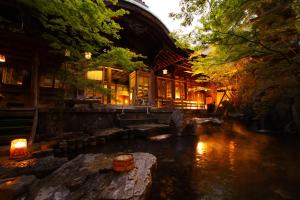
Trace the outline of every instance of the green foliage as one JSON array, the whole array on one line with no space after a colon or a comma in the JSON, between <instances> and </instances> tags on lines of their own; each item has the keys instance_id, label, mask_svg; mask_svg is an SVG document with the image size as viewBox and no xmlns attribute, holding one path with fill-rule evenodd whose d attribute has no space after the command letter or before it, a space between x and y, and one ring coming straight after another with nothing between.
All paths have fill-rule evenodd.
<instances>
[{"instance_id":1,"label":"green foliage","mask_svg":"<svg viewBox=\"0 0 300 200\"><path fill-rule=\"evenodd\" d=\"M180 13L171 14L174 18L183 19L183 24L188 25L192 23L195 18L199 17L200 21L203 26L196 28L197 36L195 38L201 40L202 44L208 45L211 50L205 58L201 55L202 50L196 52L192 60L194 72L196 74L204 74L208 76L200 81L210 81L222 86L234 86L238 91L240 103L246 107L252 105L258 116L263 116L279 99L287 96L292 97L296 95L300 90L299 78L300 50L299 46L300 38L299 34L300 20L300 0L196 0L190 1L186 0L181 1L182 8Z\"/></svg>"},{"instance_id":2,"label":"green foliage","mask_svg":"<svg viewBox=\"0 0 300 200\"><path fill-rule=\"evenodd\" d=\"M17 0L22 6L24 10L28 10L32 18L38 21L42 27L42 37L47 40L52 48L53 53L63 56L66 49L70 51L71 56L67 58L68 68L63 69L61 73L63 75L64 83L78 87L90 87L98 89L103 92L106 92L103 86L92 85L91 81L83 79L83 72L89 69L94 69L100 66L108 66L121 67L128 71L136 70L134 69L145 66L141 60L144 57L129 51L131 50L113 46L113 40L120 39L119 32L122 28L113 20L129 13L122 9L114 11L105 6L104 0L50 0ZM92 52L92 60L86 61L84 57L84 52ZM110 3L116 4L118 0L110 0Z\"/></svg>"},{"instance_id":3,"label":"green foliage","mask_svg":"<svg viewBox=\"0 0 300 200\"><path fill-rule=\"evenodd\" d=\"M139 68L144 68L147 66L141 61L138 60L142 59L146 58L145 57L139 54L137 54L133 52L126 48L114 47L99 56L99 59L97 65L95 62L96 66L106 66L123 68L126 71L130 72L135 70Z\"/></svg>"}]
</instances>

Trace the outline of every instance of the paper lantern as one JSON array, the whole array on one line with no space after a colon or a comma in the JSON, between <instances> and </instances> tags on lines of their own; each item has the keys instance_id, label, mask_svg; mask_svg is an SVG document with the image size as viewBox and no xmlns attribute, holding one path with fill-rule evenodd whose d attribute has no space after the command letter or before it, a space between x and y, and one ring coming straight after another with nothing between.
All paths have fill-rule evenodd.
<instances>
[{"instance_id":1,"label":"paper lantern","mask_svg":"<svg viewBox=\"0 0 300 200\"><path fill-rule=\"evenodd\" d=\"M165 76L168 72L168 70L166 69L165 70L164 68L163 73Z\"/></svg>"},{"instance_id":2,"label":"paper lantern","mask_svg":"<svg viewBox=\"0 0 300 200\"><path fill-rule=\"evenodd\" d=\"M122 154L115 157L114 156L113 163L113 167L114 171L119 172L126 172L132 170L135 166L134 159L132 154Z\"/></svg>"},{"instance_id":3,"label":"paper lantern","mask_svg":"<svg viewBox=\"0 0 300 200\"><path fill-rule=\"evenodd\" d=\"M10 158L21 158L26 157L28 152L27 149L27 139L15 139L11 141L10 152Z\"/></svg>"}]
</instances>

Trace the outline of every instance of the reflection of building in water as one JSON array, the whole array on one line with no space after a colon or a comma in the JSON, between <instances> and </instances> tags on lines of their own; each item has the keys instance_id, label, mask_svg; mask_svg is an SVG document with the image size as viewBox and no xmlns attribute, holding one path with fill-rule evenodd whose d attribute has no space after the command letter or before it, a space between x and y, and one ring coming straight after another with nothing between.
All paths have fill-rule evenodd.
<instances>
[{"instance_id":1,"label":"reflection of building in water","mask_svg":"<svg viewBox=\"0 0 300 200\"><path fill-rule=\"evenodd\" d=\"M236 150L235 143L234 141L230 141L229 144L229 165L231 170L233 171L235 166L234 167L235 163L235 154Z\"/></svg>"},{"instance_id":2,"label":"reflection of building in water","mask_svg":"<svg viewBox=\"0 0 300 200\"><path fill-rule=\"evenodd\" d=\"M197 145L197 154L202 155L205 153L206 153L207 148L207 144L203 142L199 141Z\"/></svg>"}]
</instances>

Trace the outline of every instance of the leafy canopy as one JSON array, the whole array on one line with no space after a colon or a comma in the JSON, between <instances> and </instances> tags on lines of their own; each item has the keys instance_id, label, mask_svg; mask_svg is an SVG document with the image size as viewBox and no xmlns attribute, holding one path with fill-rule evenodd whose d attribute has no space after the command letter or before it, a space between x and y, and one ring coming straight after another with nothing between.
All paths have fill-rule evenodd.
<instances>
[{"instance_id":1,"label":"leafy canopy","mask_svg":"<svg viewBox=\"0 0 300 200\"><path fill-rule=\"evenodd\" d=\"M186 26L193 24L195 19L199 19L202 26L194 28L194 36L189 40L201 41L202 46L197 47L201 50L195 52L192 61L195 74L207 74L201 81L209 81L221 86L234 86L238 91L240 103L246 105L253 105L254 109L257 113L263 115L277 101L285 96L293 97L300 91L299 82L299 66L300 62L299 49L300 35L299 37L300 11L300 4L299 0L181 0L181 13L171 13L172 17L183 20L182 24ZM203 56L202 52L209 47L209 52L207 56Z\"/></svg>"}]
</instances>

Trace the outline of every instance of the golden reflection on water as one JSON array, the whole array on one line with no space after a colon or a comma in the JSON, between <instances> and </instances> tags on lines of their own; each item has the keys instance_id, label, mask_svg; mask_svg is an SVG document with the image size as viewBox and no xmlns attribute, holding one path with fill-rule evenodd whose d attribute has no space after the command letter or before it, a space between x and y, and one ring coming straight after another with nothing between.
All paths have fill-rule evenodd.
<instances>
[{"instance_id":1,"label":"golden reflection on water","mask_svg":"<svg viewBox=\"0 0 300 200\"><path fill-rule=\"evenodd\" d=\"M197 154L202 155L205 153L207 148L207 144L203 142L199 141L197 144Z\"/></svg>"},{"instance_id":2,"label":"golden reflection on water","mask_svg":"<svg viewBox=\"0 0 300 200\"><path fill-rule=\"evenodd\" d=\"M235 143L234 141L230 141L229 144L229 165L231 170L234 171L235 157L235 149L236 151Z\"/></svg>"},{"instance_id":3,"label":"golden reflection on water","mask_svg":"<svg viewBox=\"0 0 300 200\"><path fill-rule=\"evenodd\" d=\"M201 168L203 167L207 167L207 164L216 163L220 164L221 166L226 167L233 171L235 170L237 146L235 141L222 136L223 135L220 135L216 136L202 136L197 143L196 149L196 153L195 157L196 165L197 166Z\"/></svg>"}]
</instances>

